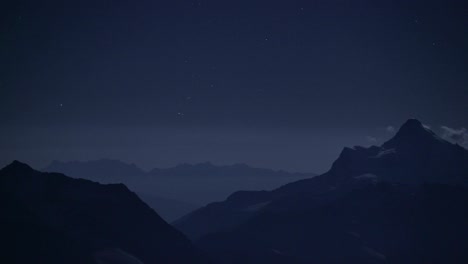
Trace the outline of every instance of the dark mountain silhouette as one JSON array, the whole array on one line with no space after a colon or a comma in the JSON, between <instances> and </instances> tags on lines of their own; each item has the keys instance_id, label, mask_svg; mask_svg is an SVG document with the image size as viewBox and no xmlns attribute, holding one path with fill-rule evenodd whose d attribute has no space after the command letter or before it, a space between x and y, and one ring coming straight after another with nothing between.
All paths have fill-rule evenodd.
<instances>
[{"instance_id":1,"label":"dark mountain silhouette","mask_svg":"<svg viewBox=\"0 0 468 264\"><path fill-rule=\"evenodd\" d=\"M47 167L43 171L63 173L70 177L90 180L105 184L119 183L123 183L138 194L139 197L144 201L167 221L172 221L198 208L199 206L191 203L162 197L156 192L148 188L148 184L153 185L152 177L147 173L133 164L128 164L118 160L102 159L101 160L85 161L74 161L66 162L54 161Z\"/></svg>"},{"instance_id":2,"label":"dark mountain silhouette","mask_svg":"<svg viewBox=\"0 0 468 264\"><path fill-rule=\"evenodd\" d=\"M226 166L216 166L208 162L196 164L183 164L172 168L162 169L154 169L148 172L143 171L134 165L115 160L99 160L83 162L81 161L65 162L54 161L43 171L60 172L75 178L82 178L105 183L123 183L136 193L165 219L170 222L198 208L197 204L203 204L224 199L233 192L239 190L271 190L289 182L316 176L309 173L292 173L251 167L244 164L238 164Z\"/></svg>"},{"instance_id":3,"label":"dark mountain silhouette","mask_svg":"<svg viewBox=\"0 0 468 264\"><path fill-rule=\"evenodd\" d=\"M105 185L82 179L73 179L58 173L44 173L34 170L25 164L15 161L0 171L0 202L2 210L1 224L2 263L174 263L207 263L206 259L196 250L187 238L164 221L123 184L113 184Z\"/></svg>"},{"instance_id":4,"label":"dark mountain silhouette","mask_svg":"<svg viewBox=\"0 0 468 264\"><path fill-rule=\"evenodd\" d=\"M316 204L289 210L264 209L249 220L227 231L209 234L198 240L196 244L211 254L220 263L465 263L468 259L468 228L466 224L468 220L468 211L466 207L468 200L467 189L459 186L432 184L416 186L382 183L377 183L355 189L330 201L319 203L309 196L296 197L296 202Z\"/></svg>"},{"instance_id":5,"label":"dark mountain silhouette","mask_svg":"<svg viewBox=\"0 0 468 264\"><path fill-rule=\"evenodd\" d=\"M144 193L137 193L140 198L152 208L165 220L169 222L176 220L190 212L195 210L201 206L190 203L166 198L152 194Z\"/></svg>"},{"instance_id":6,"label":"dark mountain silhouette","mask_svg":"<svg viewBox=\"0 0 468 264\"><path fill-rule=\"evenodd\" d=\"M465 204L468 200L467 182L468 176L468 150L443 140L413 118L405 123L394 137L381 146L345 148L328 172L316 177L291 183L269 192L235 192L223 202L210 204L186 216L175 223L178 228L195 240L199 246L212 253L223 263L447 263L462 263L468 261L468 209Z\"/></svg>"}]
</instances>

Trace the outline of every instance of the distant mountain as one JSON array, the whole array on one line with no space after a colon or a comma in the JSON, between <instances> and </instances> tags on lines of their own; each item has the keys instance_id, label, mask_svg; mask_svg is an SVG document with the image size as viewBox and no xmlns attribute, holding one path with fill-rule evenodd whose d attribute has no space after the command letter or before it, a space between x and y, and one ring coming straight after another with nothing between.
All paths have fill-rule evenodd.
<instances>
[{"instance_id":1,"label":"distant mountain","mask_svg":"<svg viewBox=\"0 0 468 264\"><path fill-rule=\"evenodd\" d=\"M54 161L47 167L43 170L46 171L63 173L71 177L87 179L103 183L121 183L142 180L147 176L147 173L133 164L128 164L118 160L104 159L99 160L85 161L72 161L68 162Z\"/></svg>"},{"instance_id":2,"label":"distant mountain","mask_svg":"<svg viewBox=\"0 0 468 264\"><path fill-rule=\"evenodd\" d=\"M279 170L279 171L268 169L251 167L245 164L238 164L223 166L217 166L208 162L197 164L183 164L172 168L164 169L154 169L148 173L155 178L155 184L151 186L158 194L180 200L194 202L198 204L206 204L210 202L223 200L235 191L242 190L271 190L287 183L316 176L316 174L310 173L293 173Z\"/></svg>"},{"instance_id":3,"label":"distant mountain","mask_svg":"<svg viewBox=\"0 0 468 264\"><path fill-rule=\"evenodd\" d=\"M52 172L61 172L75 178L83 178L104 183L125 183L130 189L134 191L153 208L161 213L162 217L169 221L174 220L198 208L197 204L204 204L225 199L231 193L238 190L271 190L289 182L312 177L316 175L309 173L292 173L251 167L244 164L238 164L227 166L217 166L208 162L197 164L183 164L172 168L162 169L154 169L148 172L143 171L132 164L128 164L115 160L98 160L84 162L80 161L68 162L55 161L42 170Z\"/></svg>"},{"instance_id":4,"label":"distant mountain","mask_svg":"<svg viewBox=\"0 0 468 264\"><path fill-rule=\"evenodd\" d=\"M161 177L211 177L229 177L248 178L252 177L259 178L263 177L268 178L274 178L279 177L283 178L294 177L307 177L314 176L314 174L306 173L293 173L280 170L274 170L262 168L257 168L244 164L240 164L217 166L209 162L203 162L205 163L191 164L185 163L172 168L162 169L157 168L150 171L150 175Z\"/></svg>"},{"instance_id":5,"label":"distant mountain","mask_svg":"<svg viewBox=\"0 0 468 264\"><path fill-rule=\"evenodd\" d=\"M58 173L44 173L34 170L25 164L16 161L0 170L0 204L3 212L0 220L2 252L1 260L5 263L175 263L207 263L206 259L195 249L187 238L164 221L150 208L122 184L104 185L86 180L70 178Z\"/></svg>"},{"instance_id":6,"label":"distant mountain","mask_svg":"<svg viewBox=\"0 0 468 264\"><path fill-rule=\"evenodd\" d=\"M468 150L443 140L416 120L411 119L404 124L395 136L381 146L345 148L328 172L316 177L287 184L272 191L254 192L237 192L228 197L224 202L212 203L176 221L174 225L196 241L198 245L212 254L222 263L464 263L468 261L468 189Z\"/></svg>"}]
</instances>

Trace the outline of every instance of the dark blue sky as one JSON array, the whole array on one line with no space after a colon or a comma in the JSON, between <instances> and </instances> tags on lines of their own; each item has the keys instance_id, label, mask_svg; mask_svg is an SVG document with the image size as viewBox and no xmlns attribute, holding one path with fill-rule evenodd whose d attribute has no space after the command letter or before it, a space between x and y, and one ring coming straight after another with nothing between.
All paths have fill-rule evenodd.
<instances>
[{"instance_id":1,"label":"dark blue sky","mask_svg":"<svg viewBox=\"0 0 468 264\"><path fill-rule=\"evenodd\" d=\"M409 117L417 117L436 130L443 126L456 129L467 127L468 99L468 4L463 1L109 1L18 1L2 4L0 32L0 116L1 120L0 163L5 165L12 159L21 159L41 168L51 160L117 158L135 163L145 168L209 160L221 164L244 162L259 166L304 171L323 171L328 167L344 145L377 144L392 135L385 129L390 125L396 127Z\"/></svg>"}]
</instances>

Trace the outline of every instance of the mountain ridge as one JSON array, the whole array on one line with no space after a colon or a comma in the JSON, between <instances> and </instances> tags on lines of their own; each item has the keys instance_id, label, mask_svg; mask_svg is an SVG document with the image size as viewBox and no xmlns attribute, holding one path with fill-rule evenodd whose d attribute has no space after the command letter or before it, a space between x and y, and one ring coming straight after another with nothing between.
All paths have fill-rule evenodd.
<instances>
[{"instance_id":1,"label":"mountain ridge","mask_svg":"<svg viewBox=\"0 0 468 264\"><path fill-rule=\"evenodd\" d=\"M238 164L218 166L208 162L196 164L181 164L172 168L160 169L154 169L147 172L140 169L133 174L134 166L124 169L117 169L107 166L110 161L98 161L84 162L56 162L42 170L61 172L75 178L84 178L104 183L112 183L123 182L131 189L135 191L168 220L174 220L189 212L186 204L193 204L191 210L195 210L196 208L209 202L223 200L231 193L238 190L270 190L292 181L316 176L311 173L292 173L284 171L252 167L246 164ZM169 205L161 199L178 201L178 204ZM119 162L118 168L128 165L115 159L112 163ZM161 197L160 201L146 198L157 195ZM170 208L174 207L175 211L171 212Z\"/></svg>"},{"instance_id":2,"label":"mountain ridge","mask_svg":"<svg viewBox=\"0 0 468 264\"><path fill-rule=\"evenodd\" d=\"M263 192L235 192L224 201L210 204L195 211L173 224L194 240L198 239L210 233L222 232L236 227L265 212L286 212L306 210L324 205L340 199L356 189L381 183L397 184L403 188L407 185L438 184L444 184L468 186L468 151L456 145L441 139L417 120L411 119L405 122L393 138L379 146L344 148L337 159L333 163L329 171L318 176L289 183L271 191ZM258 210L247 210L254 207ZM412 146L411 141L417 141Z\"/></svg>"},{"instance_id":3,"label":"mountain ridge","mask_svg":"<svg viewBox=\"0 0 468 264\"><path fill-rule=\"evenodd\" d=\"M7 249L4 257L16 263L32 263L34 259L42 259L44 263L84 263L102 263L99 259L110 254L122 261L132 256L146 263L161 262L185 263L189 262L204 263L209 262L193 246L187 238L168 224L123 184L109 184L105 185L83 179L74 179L59 173L45 173L34 170L29 166L17 160L0 170L0 199L5 217L1 218L2 240ZM21 256L17 255L20 249L30 252ZM74 260L75 253L80 257ZM110 253L110 249L116 249Z\"/></svg>"},{"instance_id":4,"label":"mountain ridge","mask_svg":"<svg viewBox=\"0 0 468 264\"><path fill-rule=\"evenodd\" d=\"M465 224L468 220L468 180L468 151L456 145L443 140L417 120L411 119L404 123L394 137L380 146L360 147L345 147L327 172L318 176L289 183L271 191L261 192L234 192L225 201L210 204L195 211L175 222L176 226L221 263L369 263L456 263L468 259L468 228Z\"/></svg>"}]
</instances>

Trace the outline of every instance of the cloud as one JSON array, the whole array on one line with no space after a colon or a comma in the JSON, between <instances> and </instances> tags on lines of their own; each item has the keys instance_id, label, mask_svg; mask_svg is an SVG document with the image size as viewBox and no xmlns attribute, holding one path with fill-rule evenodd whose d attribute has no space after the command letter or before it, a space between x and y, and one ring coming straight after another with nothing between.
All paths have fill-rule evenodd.
<instances>
[{"instance_id":1,"label":"cloud","mask_svg":"<svg viewBox=\"0 0 468 264\"><path fill-rule=\"evenodd\" d=\"M377 142L377 138L371 136L367 136L366 138L368 142L372 143L376 143Z\"/></svg>"},{"instance_id":2,"label":"cloud","mask_svg":"<svg viewBox=\"0 0 468 264\"><path fill-rule=\"evenodd\" d=\"M392 133L392 134L396 132L396 130L394 126L388 125L390 126L388 126L385 128L386 132L391 133Z\"/></svg>"},{"instance_id":3,"label":"cloud","mask_svg":"<svg viewBox=\"0 0 468 264\"><path fill-rule=\"evenodd\" d=\"M442 138L443 138L451 142L456 143L463 147L468 148L468 130L465 128L456 129L445 126L441 126L442 132Z\"/></svg>"}]
</instances>

